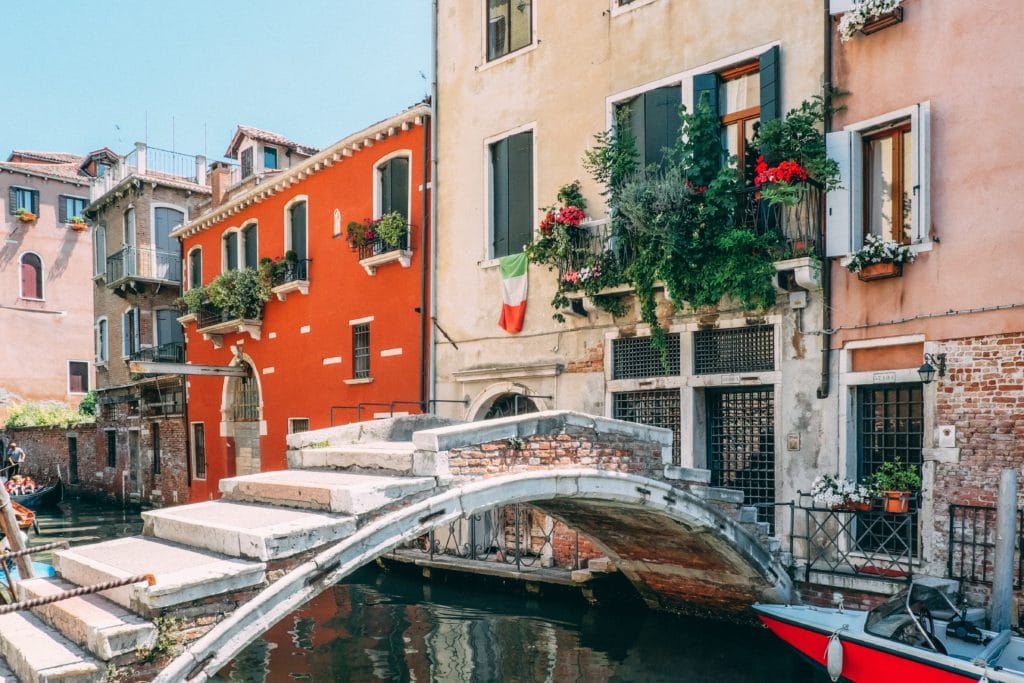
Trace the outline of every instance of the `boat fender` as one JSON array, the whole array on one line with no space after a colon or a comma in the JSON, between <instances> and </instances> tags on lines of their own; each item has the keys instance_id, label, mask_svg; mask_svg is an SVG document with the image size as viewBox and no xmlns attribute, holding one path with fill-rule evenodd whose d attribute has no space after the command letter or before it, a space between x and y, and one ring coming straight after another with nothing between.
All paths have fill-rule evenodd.
<instances>
[{"instance_id":1,"label":"boat fender","mask_svg":"<svg viewBox=\"0 0 1024 683\"><path fill-rule=\"evenodd\" d=\"M826 662L826 668L832 682L835 683L841 677L843 669L843 648L838 633L833 633L829 639L825 652Z\"/></svg>"}]
</instances>

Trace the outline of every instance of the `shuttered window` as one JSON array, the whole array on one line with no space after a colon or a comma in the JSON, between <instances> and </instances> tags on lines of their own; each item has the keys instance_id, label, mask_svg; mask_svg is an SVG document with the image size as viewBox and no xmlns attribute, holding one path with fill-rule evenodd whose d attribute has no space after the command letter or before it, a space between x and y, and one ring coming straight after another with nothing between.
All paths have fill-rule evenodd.
<instances>
[{"instance_id":1,"label":"shuttered window","mask_svg":"<svg viewBox=\"0 0 1024 683\"><path fill-rule=\"evenodd\" d=\"M128 208L123 215L123 226L124 230L123 239L123 243L128 246L135 246L136 242L136 229L135 212L134 208Z\"/></svg>"},{"instance_id":2,"label":"shuttered window","mask_svg":"<svg viewBox=\"0 0 1024 683\"><path fill-rule=\"evenodd\" d=\"M104 318L97 321L96 330L96 357L97 363L105 363L109 358L109 337L108 320Z\"/></svg>"},{"instance_id":3,"label":"shuttered window","mask_svg":"<svg viewBox=\"0 0 1024 683\"><path fill-rule=\"evenodd\" d=\"M8 206L10 215L16 214L20 208L32 213L38 216L39 210L39 192L33 189L11 186L9 189L9 199Z\"/></svg>"},{"instance_id":4,"label":"shuttered window","mask_svg":"<svg viewBox=\"0 0 1024 683\"><path fill-rule=\"evenodd\" d=\"M307 206L306 202L299 202L288 208L288 214L289 230L288 235L289 241L288 250L295 252L297 259L302 260L308 258L307 243L307 234L306 230L307 222Z\"/></svg>"},{"instance_id":5,"label":"shuttered window","mask_svg":"<svg viewBox=\"0 0 1024 683\"><path fill-rule=\"evenodd\" d=\"M240 156L241 174L243 179L250 177L253 173L253 151L251 147L241 150Z\"/></svg>"},{"instance_id":6,"label":"shuttered window","mask_svg":"<svg viewBox=\"0 0 1024 683\"><path fill-rule=\"evenodd\" d=\"M77 217L82 218L87 202L84 198L60 195L58 202L58 223L67 223L73 218Z\"/></svg>"},{"instance_id":7,"label":"shuttered window","mask_svg":"<svg viewBox=\"0 0 1024 683\"><path fill-rule=\"evenodd\" d=\"M534 211L533 196L533 139L531 130L513 135L490 145L491 172L492 255L498 257L521 252L524 246L532 240Z\"/></svg>"},{"instance_id":8,"label":"shuttered window","mask_svg":"<svg viewBox=\"0 0 1024 683\"><path fill-rule=\"evenodd\" d=\"M487 61L493 60L528 46L532 43L532 0L487 0Z\"/></svg>"},{"instance_id":9,"label":"shuttered window","mask_svg":"<svg viewBox=\"0 0 1024 683\"><path fill-rule=\"evenodd\" d=\"M20 260L21 290L21 298L28 299L43 299L43 267L42 262L39 256L33 253L24 253Z\"/></svg>"},{"instance_id":10,"label":"shuttered window","mask_svg":"<svg viewBox=\"0 0 1024 683\"><path fill-rule=\"evenodd\" d=\"M85 361L69 361L68 366L68 373L69 377L68 386L69 393L85 393L89 391L89 363Z\"/></svg>"},{"instance_id":11,"label":"shuttered window","mask_svg":"<svg viewBox=\"0 0 1024 683\"><path fill-rule=\"evenodd\" d=\"M409 157L396 157L378 166L378 176L380 203L380 215L396 212L400 214L407 220L409 219Z\"/></svg>"},{"instance_id":12,"label":"shuttered window","mask_svg":"<svg viewBox=\"0 0 1024 683\"><path fill-rule=\"evenodd\" d=\"M679 138L681 122L679 112L681 101L681 87L676 85L650 90L617 105L618 112L627 114L631 131L635 139L639 165L661 164L664 159L666 149L672 150Z\"/></svg>"},{"instance_id":13,"label":"shuttered window","mask_svg":"<svg viewBox=\"0 0 1024 683\"><path fill-rule=\"evenodd\" d=\"M191 424L192 432L192 441L191 446L192 450L194 473L195 478L200 479L206 479L207 473L205 443L205 425L201 422Z\"/></svg>"},{"instance_id":14,"label":"shuttered window","mask_svg":"<svg viewBox=\"0 0 1024 683\"><path fill-rule=\"evenodd\" d=\"M258 257L257 228L256 224L249 224L242 229L242 239L243 267L255 269L258 265Z\"/></svg>"},{"instance_id":15,"label":"shuttered window","mask_svg":"<svg viewBox=\"0 0 1024 683\"><path fill-rule=\"evenodd\" d=\"M189 288L196 288L202 285L202 248L195 248L189 252Z\"/></svg>"},{"instance_id":16,"label":"shuttered window","mask_svg":"<svg viewBox=\"0 0 1024 683\"><path fill-rule=\"evenodd\" d=\"M140 339L139 316L139 310L137 306L123 313L122 320L122 357L126 359L131 357L131 355L139 351L141 346Z\"/></svg>"},{"instance_id":17,"label":"shuttered window","mask_svg":"<svg viewBox=\"0 0 1024 683\"><path fill-rule=\"evenodd\" d=\"M223 237L223 263L222 272L238 269L238 231L227 232Z\"/></svg>"},{"instance_id":18,"label":"shuttered window","mask_svg":"<svg viewBox=\"0 0 1024 683\"><path fill-rule=\"evenodd\" d=\"M278 169L278 149L271 147L264 147L263 165L265 170L274 170Z\"/></svg>"},{"instance_id":19,"label":"shuttered window","mask_svg":"<svg viewBox=\"0 0 1024 683\"><path fill-rule=\"evenodd\" d=\"M94 275L104 275L106 272L106 227L103 225L97 225L93 234L94 260Z\"/></svg>"}]
</instances>

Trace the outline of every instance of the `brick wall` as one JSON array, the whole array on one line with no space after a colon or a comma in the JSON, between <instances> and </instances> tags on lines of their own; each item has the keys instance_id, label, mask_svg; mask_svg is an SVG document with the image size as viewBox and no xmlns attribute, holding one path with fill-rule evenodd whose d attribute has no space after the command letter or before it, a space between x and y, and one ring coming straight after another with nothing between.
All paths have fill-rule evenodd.
<instances>
[{"instance_id":1,"label":"brick wall","mask_svg":"<svg viewBox=\"0 0 1024 683\"><path fill-rule=\"evenodd\" d=\"M956 445L960 450L959 463L936 463L933 492L934 516L931 529L934 535L936 570L944 570L948 555L947 544L951 504L995 506L1001 470L1015 467L1019 472L1024 464L1024 333L973 338L944 342L941 350L947 354L947 376L937 380L935 424L956 426ZM981 599L987 591L986 587L969 591ZM1018 496L1018 507L1024 508L1024 485Z\"/></svg>"},{"instance_id":2,"label":"brick wall","mask_svg":"<svg viewBox=\"0 0 1024 683\"><path fill-rule=\"evenodd\" d=\"M16 441L26 453L26 462L20 472L30 475L40 483L49 483L57 478L58 470L65 483L69 483L69 441L73 436L77 441L78 475L80 480L86 480L94 470L95 457L96 429L95 424L81 424L68 427L39 427L7 430L0 435L5 447L11 441Z\"/></svg>"}]
</instances>

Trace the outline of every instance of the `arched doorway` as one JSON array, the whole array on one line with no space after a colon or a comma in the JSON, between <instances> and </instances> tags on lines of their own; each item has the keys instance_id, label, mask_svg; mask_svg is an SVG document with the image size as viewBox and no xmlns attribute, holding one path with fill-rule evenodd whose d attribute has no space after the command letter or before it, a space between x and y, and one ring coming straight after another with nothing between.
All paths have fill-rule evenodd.
<instances>
[{"instance_id":1,"label":"arched doorway","mask_svg":"<svg viewBox=\"0 0 1024 683\"><path fill-rule=\"evenodd\" d=\"M261 472L260 443L262 410L261 395L258 379L251 364L242 360L239 364L246 368L246 375L241 377L232 377L227 379L222 414L226 429L224 430L229 439L229 447L233 446L236 476Z\"/></svg>"}]
</instances>

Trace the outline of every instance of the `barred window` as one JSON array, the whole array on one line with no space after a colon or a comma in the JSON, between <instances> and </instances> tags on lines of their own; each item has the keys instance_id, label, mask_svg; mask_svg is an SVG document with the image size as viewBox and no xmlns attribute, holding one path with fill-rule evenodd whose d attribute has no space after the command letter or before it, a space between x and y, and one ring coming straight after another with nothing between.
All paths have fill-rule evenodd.
<instances>
[{"instance_id":1,"label":"barred window","mask_svg":"<svg viewBox=\"0 0 1024 683\"><path fill-rule=\"evenodd\" d=\"M670 429L673 435L673 464L679 464L679 445L681 441L680 402L680 391L676 389L664 389L613 393L612 417L621 420Z\"/></svg>"},{"instance_id":2,"label":"barred window","mask_svg":"<svg viewBox=\"0 0 1024 683\"><path fill-rule=\"evenodd\" d=\"M774 370L774 325L760 325L734 328L700 330L694 334L694 374L705 374L757 372Z\"/></svg>"},{"instance_id":3,"label":"barred window","mask_svg":"<svg viewBox=\"0 0 1024 683\"><path fill-rule=\"evenodd\" d=\"M365 323L352 326L353 338L353 357L354 379L365 379L370 377L370 338L369 323Z\"/></svg>"},{"instance_id":4,"label":"barred window","mask_svg":"<svg viewBox=\"0 0 1024 683\"><path fill-rule=\"evenodd\" d=\"M663 376L674 376L680 374L680 334L669 334L664 336L667 349L667 367L662 361L660 352L652 346L650 337L630 337L614 339L612 343L613 379L626 379Z\"/></svg>"}]
</instances>

